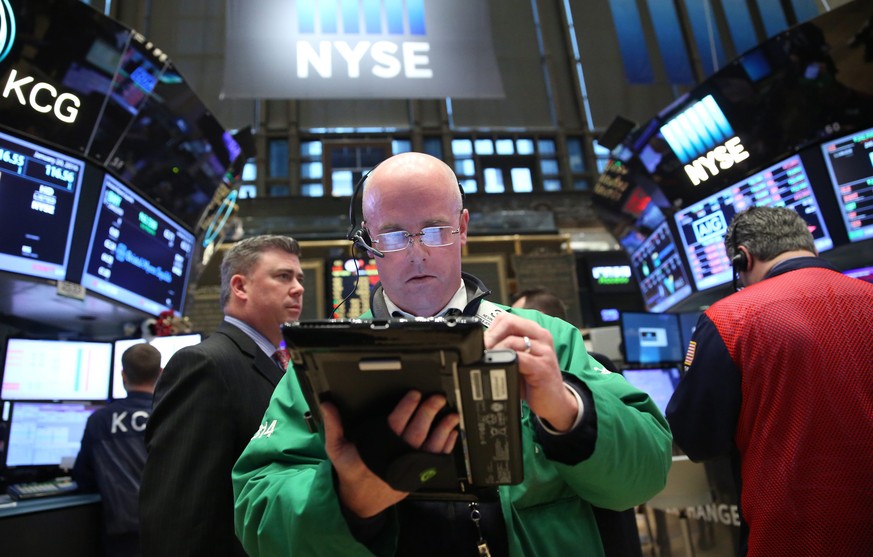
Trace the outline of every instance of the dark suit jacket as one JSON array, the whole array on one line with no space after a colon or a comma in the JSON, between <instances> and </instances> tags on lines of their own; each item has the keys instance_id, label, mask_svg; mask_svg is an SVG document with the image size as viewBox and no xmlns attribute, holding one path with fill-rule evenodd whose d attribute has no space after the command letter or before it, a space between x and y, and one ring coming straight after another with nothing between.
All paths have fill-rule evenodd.
<instances>
[{"instance_id":1,"label":"dark suit jacket","mask_svg":"<svg viewBox=\"0 0 873 557\"><path fill-rule=\"evenodd\" d=\"M245 556L244 552L234 533L231 469L246 445L258 429L273 391L284 372L238 327L223 322L215 333L199 344L179 351L171 358L156 386L153 412L147 425L145 441L149 452L143 475L140 492L141 541L144 557L219 556Z\"/></svg>"}]
</instances>

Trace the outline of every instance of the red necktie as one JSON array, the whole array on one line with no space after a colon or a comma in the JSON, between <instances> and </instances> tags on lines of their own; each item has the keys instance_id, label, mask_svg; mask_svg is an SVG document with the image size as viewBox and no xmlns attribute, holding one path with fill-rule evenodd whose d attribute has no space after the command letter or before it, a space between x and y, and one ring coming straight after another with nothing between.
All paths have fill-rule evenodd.
<instances>
[{"instance_id":1,"label":"red necktie","mask_svg":"<svg viewBox=\"0 0 873 557\"><path fill-rule=\"evenodd\" d=\"M287 370L290 360L290 356L288 350L284 348L280 348L274 353L273 358L283 371Z\"/></svg>"}]
</instances>

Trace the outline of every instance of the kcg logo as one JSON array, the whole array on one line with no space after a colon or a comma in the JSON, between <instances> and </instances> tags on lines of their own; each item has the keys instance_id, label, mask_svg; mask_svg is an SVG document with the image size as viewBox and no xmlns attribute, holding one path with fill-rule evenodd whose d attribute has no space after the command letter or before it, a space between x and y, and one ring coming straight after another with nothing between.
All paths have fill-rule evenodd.
<instances>
[{"instance_id":1,"label":"kcg logo","mask_svg":"<svg viewBox=\"0 0 873 557\"><path fill-rule=\"evenodd\" d=\"M10 51L14 41L16 33L16 23L15 18L8 0L0 0L0 61L4 60Z\"/></svg>"}]
</instances>

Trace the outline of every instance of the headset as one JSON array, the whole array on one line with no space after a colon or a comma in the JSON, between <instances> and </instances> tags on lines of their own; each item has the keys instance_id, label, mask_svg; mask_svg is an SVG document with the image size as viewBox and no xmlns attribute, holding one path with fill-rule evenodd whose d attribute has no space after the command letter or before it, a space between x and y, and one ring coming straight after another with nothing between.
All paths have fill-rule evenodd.
<instances>
[{"instance_id":1,"label":"headset","mask_svg":"<svg viewBox=\"0 0 873 557\"><path fill-rule=\"evenodd\" d=\"M384 258L384 253L372 246L372 243L368 233L357 221L356 214L356 200L363 189L363 185L368 177L379 165L378 164L362 175L354 187L350 201L349 212L349 228L347 232L347 239L352 242L353 246L361 249L373 256Z\"/></svg>"},{"instance_id":2,"label":"headset","mask_svg":"<svg viewBox=\"0 0 873 557\"><path fill-rule=\"evenodd\" d=\"M731 260L732 269L733 287L735 292L739 291L739 273L747 270L749 263L748 257L743 251L739 250L739 245L737 239L737 233L738 223L734 222L734 228L733 228L730 241L735 253ZM752 211L755 207L753 206L748 212Z\"/></svg>"}]
</instances>

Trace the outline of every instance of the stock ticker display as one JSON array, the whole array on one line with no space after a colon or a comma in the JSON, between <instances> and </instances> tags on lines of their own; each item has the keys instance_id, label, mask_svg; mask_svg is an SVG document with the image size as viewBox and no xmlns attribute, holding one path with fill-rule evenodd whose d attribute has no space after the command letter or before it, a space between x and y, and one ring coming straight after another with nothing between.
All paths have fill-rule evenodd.
<instances>
[{"instance_id":1,"label":"stock ticker display","mask_svg":"<svg viewBox=\"0 0 873 557\"><path fill-rule=\"evenodd\" d=\"M0 206L0 220L3 224L3 233L0 237L0 269L36 277L60 280L65 278L75 214L81 187L84 162L0 132Z\"/></svg>"},{"instance_id":2,"label":"stock ticker display","mask_svg":"<svg viewBox=\"0 0 873 557\"><path fill-rule=\"evenodd\" d=\"M721 191L676 212L674 216L697 290L702 290L729 282L732 277L732 267L724 249L724 235L735 214L751 206L786 207L793 209L805 219L814 238L817 249L821 252L832 248L833 244L800 157L795 155Z\"/></svg>"},{"instance_id":3,"label":"stock ticker display","mask_svg":"<svg viewBox=\"0 0 873 557\"><path fill-rule=\"evenodd\" d=\"M103 188L86 259L83 286L109 298L155 315L170 309L182 312L189 268L195 240L193 234L171 220L140 196L107 174L103 184Z\"/></svg>"},{"instance_id":4,"label":"stock ticker display","mask_svg":"<svg viewBox=\"0 0 873 557\"><path fill-rule=\"evenodd\" d=\"M855 242L873 237L873 128L825 143L821 146L828 172L838 200L839 209L850 241Z\"/></svg>"},{"instance_id":5,"label":"stock ticker display","mask_svg":"<svg viewBox=\"0 0 873 557\"><path fill-rule=\"evenodd\" d=\"M631 266L640 286L643 298L648 310L654 312L664 311L690 295L692 289L667 221L664 221L641 245L631 256Z\"/></svg>"},{"instance_id":6,"label":"stock ticker display","mask_svg":"<svg viewBox=\"0 0 873 557\"><path fill-rule=\"evenodd\" d=\"M338 258L328 262L328 275L330 283L328 288L330 308L334 310L330 317L339 319L356 318L370 309L370 293L379 280L375 260L369 259ZM341 305L339 304L348 296L347 300Z\"/></svg>"}]
</instances>

